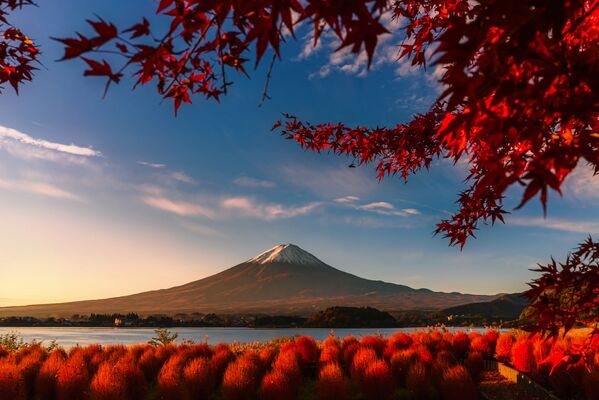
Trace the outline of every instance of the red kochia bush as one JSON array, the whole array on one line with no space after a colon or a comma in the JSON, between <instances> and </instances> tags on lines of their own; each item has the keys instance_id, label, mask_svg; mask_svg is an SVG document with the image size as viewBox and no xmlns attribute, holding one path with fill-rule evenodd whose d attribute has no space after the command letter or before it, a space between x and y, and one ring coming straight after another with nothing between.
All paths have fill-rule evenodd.
<instances>
[{"instance_id":1,"label":"red kochia bush","mask_svg":"<svg viewBox=\"0 0 599 400\"><path fill-rule=\"evenodd\" d=\"M213 354L213 352L209 345L205 344L197 344L190 346L186 351L186 353L189 359L196 358L210 358Z\"/></svg>"},{"instance_id":2,"label":"red kochia bush","mask_svg":"<svg viewBox=\"0 0 599 400\"><path fill-rule=\"evenodd\" d=\"M404 333L394 333L387 342L387 345L384 351L384 357L386 360L390 360L394 353L398 351L407 349L411 346L412 342L412 338L408 335Z\"/></svg>"},{"instance_id":3,"label":"red kochia bush","mask_svg":"<svg viewBox=\"0 0 599 400\"><path fill-rule=\"evenodd\" d=\"M295 340L297 351L300 357L300 360L304 366L305 365L316 363L318 361L319 353L318 347L315 341L311 337L303 336Z\"/></svg>"},{"instance_id":4,"label":"red kochia bush","mask_svg":"<svg viewBox=\"0 0 599 400\"><path fill-rule=\"evenodd\" d=\"M259 357L253 352L247 353L240 357L229 365L225 371L222 383L222 391L223 397L227 400L242 400L254 397L258 387L260 380L259 374L260 370Z\"/></svg>"},{"instance_id":5,"label":"red kochia bush","mask_svg":"<svg viewBox=\"0 0 599 400\"><path fill-rule=\"evenodd\" d=\"M498 339L500 335L499 332L493 329L490 329L483 335L491 347L492 350L494 351Z\"/></svg>"},{"instance_id":6,"label":"red kochia bush","mask_svg":"<svg viewBox=\"0 0 599 400\"><path fill-rule=\"evenodd\" d=\"M147 344L136 344L128 347L128 352L133 355L133 356L137 361L140 358L147 348L152 347L151 345Z\"/></svg>"},{"instance_id":7,"label":"red kochia bush","mask_svg":"<svg viewBox=\"0 0 599 400\"><path fill-rule=\"evenodd\" d=\"M63 349L56 349L50 353L42 365L35 380L35 392L38 400L51 400L55 398L56 392L56 378L58 371L65 361L67 356Z\"/></svg>"},{"instance_id":8,"label":"red kochia bush","mask_svg":"<svg viewBox=\"0 0 599 400\"><path fill-rule=\"evenodd\" d=\"M26 353L22 354L18 363L18 366L23 376L25 384L28 389L28 394L31 394L34 387L35 379L46 357L46 351L38 345L34 346L28 346Z\"/></svg>"},{"instance_id":9,"label":"red kochia bush","mask_svg":"<svg viewBox=\"0 0 599 400\"><path fill-rule=\"evenodd\" d=\"M163 353L159 355L154 347L148 346L142 353L139 358L139 364L140 368L144 374L148 382L151 382L155 380L165 360L165 359L161 357L167 356Z\"/></svg>"},{"instance_id":10,"label":"red kochia bush","mask_svg":"<svg viewBox=\"0 0 599 400\"><path fill-rule=\"evenodd\" d=\"M471 375L474 380L478 382L481 374L484 368L484 364L483 357L481 353L475 351L471 351L465 360L464 365Z\"/></svg>"},{"instance_id":11,"label":"red kochia bush","mask_svg":"<svg viewBox=\"0 0 599 400\"><path fill-rule=\"evenodd\" d=\"M295 398L297 394L297 388L290 380L290 378L284 370L275 369L264 376L260 390L260 400L289 400Z\"/></svg>"},{"instance_id":12,"label":"red kochia bush","mask_svg":"<svg viewBox=\"0 0 599 400\"><path fill-rule=\"evenodd\" d=\"M406 377L411 366L415 361L417 357L416 353L412 350L404 350L395 353L390 359L392 373L395 380L398 384L403 385L405 384Z\"/></svg>"},{"instance_id":13,"label":"red kochia bush","mask_svg":"<svg viewBox=\"0 0 599 400\"><path fill-rule=\"evenodd\" d=\"M347 346L342 347L342 354L343 360L348 369L351 365L356 352L358 351L360 347L359 343L355 342L357 343L352 343L347 345Z\"/></svg>"},{"instance_id":14,"label":"red kochia bush","mask_svg":"<svg viewBox=\"0 0 599 400\"><path fill-rule=\"evenodd\" d=\"M377 360L377 355L373 348L359 348L353 358L350 373L352 378L357 381L360 381L366 368Z\"/></svg>"},{"instance_id":15,"label":"red kochia bush","mask_svg":"<svg viewBox=\"0 0 599 400\"><path fill-rule=\"evenodd\" d=\"M444 400L474 400L478 399L478 395L477 388L468 371L462 365L457 365L447 368L443 373L440 385L441 398Z\"/></svg>"},{"instance_id":16,"label":"red kochia bush","mask_svg":"<svg viewBox=\"0 0 599 400\"><path fill-rule=\"evenodd\" d=\"M100 365L96 374L92 380L90 388L90 400L140 400L144 399L147 389L146 381L143 373L135 361L133 354L127 354L114 364L109 360Z\"/></svg>"},{"instance_id":17,"label":"red kochia bush","mask_svg":"<svg viewBox=\"0 0 599 400\"><path fill-rule=\"evenodd\" d=\"M431 377L429 367L424 363L420 361L417 361L410 366L406 378L406 387L415 399L425 399L429 398L431 390Z\"/></svg>"},{"instance_id":18,"label":"red kochia bush","mask_svg":"<svg viewBox=\"0 0 599 400\"><path fill-rule=\"evenodd\" d=\"M431 365L434 359L433 355L427 346L420 344L415 343L411 347L415 352L419 360L425 363Z\"/></svg>"},{"instance_id":19,"label":"red kochia bush","mask_svg":"<svg viewBox=\"0 0 599 400\"><path fill-rule=\"evenodd\" d=\"M451 366L457 363L457 360L452 352L445 350L438 352L435 359L435 363L438 363Z\"/></svg>"},{"instance_id":20,"label":"red kochia bush","mask_svg":"<svg viewBox=\"0 0 599 400\"><path fill-rule=\"evenodd\" d=\"M108 360L114 362L123 355L124 355L127 349L123 346L108 346L105 348L99 345L92 345L84 347L77 347L78 352L72 352L68 355L70 357L79 352L85 360L90 376L92 376L97 370L100 364Z\"/></svg>"},{"instance_id":21,"label":"red kochia bush","mask_svg":"<svg viewBox=\"0 0 599 400\"><path fill-rule=\"evenodd\" d=\"M58 368L56 383L56 392L58 400L68 400L84 398L88 391L90 380L90 376L84 353L79 351L80 352L72 352L70 357Z\"/></svg>"},{"instance_id":22,"label":"red kochia bush","mask_svg":"<svg viewBox=\"0 0 599 400\"><path fill-rule=\"evenodd\" d=\"M317 387L317 395L319 400L327 400L331 399L338 400L350 400L350 385L341 368L338 364L331 363L324 366L321 369L318 376Z\"/></svg>"},{"instance_id":23,"label":"red kochia bush","mask_svg":"<svg viewBox=\"0 0 599 400\"><path fill-rule=\"evenodd\" d=\"M162 367L158 376L158 390L162 400L177 400L182 399L185 395L185 389L180 381L187 358L184 353L176 353L170 357Z\"/></svg>"},{"instance_id":24,"label":"red kochia bush","mask_svg":"<svg viewBox=\"0 0 599 400\"><path fill-rule=\"evenodd\" d=\"M360 387L366 398L370 400L382 400L389 399L393 394L395 387L394 381L389 367L385 361L377 360L368 366L365 371L364 371L360 380Z\"/></svg>"},{"instance_id":25,"label":"red kochia bush","mask_svg":"<svg viewBox=\"0 0 599 400\"><path fill-rule=\"evenodd\" d=\"M338 339L334 336L333 335L329 335L322 343L322 346L325 347L334 347L341 348L341 344Z\"/></svg>"},{"instance_id":26,"label":"red kochia bush","mask_svg":"<svg viewBox=\"0 0 599 400\"><path fill-rule=\"evenodd\" d=\"M204 357L200 357L191 360L185 367L183 371L183 384L190 399L197 399L208 398L212 393L216 385L216 379L214 370L210 360Z\"/></svg>"},{"instance_id":27,"label":"red kochia bush","mask_svg":"<svg viewBox=\"0 0 599 400\"><path fill-rule=\"evenodd\" d=\"M534 358L532 345L530 341L523 335L518 338L516 342L512 348L512 356L511 360L514 367L518 370L525 373L529 373L533 370L534 364Z\"/></svg>"},{"instance_id":28,"label":"red kochia bush","mask_svg":"<svg viewBox=\"0 0 599 400\"><path fill-rule=\"evenodd\" d=\"M414 341L412 348L424 348L429 351L433 351L435 349L438 342L433 339L427 332L423 332L419 331L420 332L415 332L411 335Z\"/></svg>"},{"instance_id":29,"label":"red kochia bush","mask_svg":"<svg viewBox=\"0 0 599 400\"><path fill-rule=\"evenodd\" d=\"M354 336L347 336L343 338L341 342L341 347L343 351L350 345L359 343L358 339Z\"/></svg>"},{"instance_id":30,"label":"red kochia bush","mask_svg":"<svg viewBox=\"0 0 599 400\"><path fill-rule=\"evenodd\" d=\"M334 336L330 336L323 342L319 361L321 364L336 363L341 362L341 346L338 340Z\"/></svg>"},{"instance_id":31,"label":"red kochia bush","mask_svg":"<svg viewBox=\"0 0 599 400\"><path fill-rule=\"evenodd\" d=\"M21 400L27 400L27 390L24 378L21 371L14 362L14 360L10 360L8 356L1 360L0 361L0 399Z\"/></svg>"},{"instance_id":32,"label":"red kochia bush","mask_svg":"<svg viewBox=\"0 0 599 400\"><path fill-rule=\"evenodd\" d=\"M510 333L502 333L499 337L496 343L495 352L495 357L498 361L505 362L509 362L511 356L512 348L514 341L514 336Z\"/></svg>"},{"instance_id":33,"label":"red kochia bush","mask_svg":"<svg viewBox=\"0 0 599 400\"><path fill-rule=\"evenodd\" d=\"M266 347L260 351L259 356L260 359L262 364L265 368L268 368L273 362L278 353L277 349L272 346L268 346Z\"/></svg>"},{"instance_id":34,"label":"red kochia bush","mask_svg":"<svg viewBox=\"0 0 599 400\"><path fill-rule=\"evenodd\" d=\"M230 349L228 345L224 344L220 344L215 347L214 353L211 359L212 366L215 376L216 381L219 382L221 381L224 373L230 362L231 362L235 359L235 355Z\"/></svg>"},{"instance_id":35,"label":"red kochia bush","mask_svg":"<svg viewBox=\"0 0 599 400\"><path fill-rule=\"evenodd\" d=\"M360 341L361 347L368 347L373 349L376 353L378 357L382 357L384 350L387 345L387 340L381 337L375 336L366 336Z\"/></svg>"},{"instance_id":36,"label":"red kochia bush","mask_svg":"<svg viewBox=\"0 0 599 400\"><path fill-rule=\"evenodd\" d=\"M294 390L298 390L302 378L300 365L299 361L300 357L295 349L292 348L286 351L281 350L274 362L272 366L273 371L279 371L286 374L289 384Z\"/></svg>"},{"instance_id":37,"label":"red kochia bush","mask_svg":"<svg viewBox=\"0 0 599 400\"><path fill-rule=\"evenodd\" d=\"M339 363L341 359L341 351L339 347L330 345L331 346L324 346L321 351L319 360L321 364Z\"/></svg>"},{"instance_id":38,"label":"red kochia bush","mask_svg":"<svg viewBox=\"0 0 599 400\"><path fill-rule=\"evenodd\" d=\"M452 345L452 349L457 359L464 359L470 347L470 339L466 333L462 332L458 332L453 336Z\"/></svg>"},{"instance_id":39,"label":"red kochia bush","mask_svg":"<svg viewBox=\"0 0 599 400\"><path fill-rule=\"evenodd\" d=\"M481 354L484 358L488 359L492 357L493 353L492 349L485 336L475 336L471 338L470 347L470 351L477 352Z\"/></svg>"}]
</instances>

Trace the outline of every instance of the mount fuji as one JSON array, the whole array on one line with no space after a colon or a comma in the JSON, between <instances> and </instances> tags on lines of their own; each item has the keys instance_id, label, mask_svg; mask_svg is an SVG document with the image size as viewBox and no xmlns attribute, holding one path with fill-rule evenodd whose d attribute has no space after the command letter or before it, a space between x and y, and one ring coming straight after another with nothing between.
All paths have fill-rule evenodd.
<instances>
[{"instance_id":1,"label":"mount fuji","mask_svg":"<svg viewBox=\"0 0 599 400\"><path fill-rule=\"evenodd\" d=\"M258 313L307 315L330 306L369 306L388 311L413 310L435 310L460 305L494 300L498 296L436 292L426 289L414 289L407 286L376 280L365 279L330 266L308 252L293 244L283 244L274 247L242 263L211 276L176 287L105 299L0 308L0 316L68 317L74 314L105 314L134 312L141 315L162 314L173 315L179 313Z\"/></svg>"}]
</instances>

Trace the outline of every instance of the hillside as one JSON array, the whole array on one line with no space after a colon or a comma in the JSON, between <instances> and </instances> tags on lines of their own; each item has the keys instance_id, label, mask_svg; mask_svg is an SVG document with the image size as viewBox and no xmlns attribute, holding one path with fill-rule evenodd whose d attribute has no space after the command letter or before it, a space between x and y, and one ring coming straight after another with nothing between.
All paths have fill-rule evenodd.
<instances>
[{"instance_id":1,"label":"hillside","mask_svg":"<svg viewBox=\"0 0 599 400\"><path fill-rule=\"evenodd\" d=\"M496 296L436 292L426 289L415 289L402 285L375 280L365 279L329 266L311 254L293 244L276 246L238 265L206 278L171 288L106 299L0 308L0 316L69 317L74 314L102 313L102 314L135 312L141 315L204 312L227 313L256 313L308 315L331 306L374 307L383 310L435 310L469 303L493 300Z\"/></svg>"},{"instance_id":2,"label":"hillside","mask_svg":"<svg viewBox=\"0 0 599 400\"><path fill-rule=\"evenodd\" d=\"M304 326L314 328L366 328L368 327L375 328L397 327L397 321L388 313L369 307L333 307L320 311L309 317Z\"/></svg>"},{"instance_id":3,"label":"hillside","mask_svg":"<svg viewBox=\"0 0 599 400\"><path fill-rule=\"evenodd\" d=\"M491 301L474 303L461 305L447 308L441 311L441 314L446 315L480 317L508 320L513 320L517 319L528 304L528 300L520 294L505 294Z\"/></svg>"}]
</instances>

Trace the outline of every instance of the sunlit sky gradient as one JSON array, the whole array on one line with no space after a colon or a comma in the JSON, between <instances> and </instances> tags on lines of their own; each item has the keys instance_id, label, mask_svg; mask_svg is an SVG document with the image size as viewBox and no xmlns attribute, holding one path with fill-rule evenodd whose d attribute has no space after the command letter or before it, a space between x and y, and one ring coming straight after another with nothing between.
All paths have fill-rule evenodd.
<instances>
[{"instance_id":1,"label":"sunlit sky gradient","mask_svg":"<svg viewBox=\"0 0 599 400\"><path fill-rule=\"evenodd\" d=\"M103 81L80 76L84 66L79 61L58 63L63 49L48 37L63 37L85 29L84 19L96 14L125 26L134 23L139 15L152 16L152 1L95 1L39 0L39 8L28 8L19 13L16 22L43 46L43 66L17 96L7 89L0 97L0 306L106 297L172 286L211 275L280 243L295 243L333 266L362 276L436 290L487 293L520 291L534 275L528 269L553 255L560 259L589 233L599 234L599 178L592 183L590 172L581 168L567 181L568 193L562 198L551 196L547 221L537 200L508 217L508 225L484 230L461 251L447 247L447 240L431 236L437 221L455 209L456 194L464 188L464 166L438 160L429 173L420 173L405 185L396 177L377 182L372 166L349 169L351 160L306 152L269 130L284 111L315 122L335 121L372 126L406 121L415 112L424 111L438 92L434 70L423 73L393 62L397 38L389 38L378 51L373 70L366 74L363 56L357 60L342 52L329 56L330 40L314 52L304 46L305 32L283 50L283 62L275 64L270 91L272 99L259 109L266 64L253 73L251 81L240 77L220 105L198 98L174 117L171 103L161 101L152 86L131 93L130 81L111 88L106 99L102 100ZM517 203L519 193L514 191L506 201L511 205Z\"/></svg>"}]
</instances>

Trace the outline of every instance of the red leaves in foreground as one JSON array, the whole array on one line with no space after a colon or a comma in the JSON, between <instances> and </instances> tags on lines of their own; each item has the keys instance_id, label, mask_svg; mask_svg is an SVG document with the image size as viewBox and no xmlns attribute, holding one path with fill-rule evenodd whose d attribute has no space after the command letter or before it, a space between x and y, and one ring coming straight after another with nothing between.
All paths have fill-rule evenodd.
<instances>
[{"instance_id":1,"label":"red leaves in foreground","mask_svg":"<svg viewBox=\"0 0 599 400\"><path fill-rule=\"evenodd\" d=\"M597 322L597 310L599 306L599 243L594 242L590 236L585 242L581 243L575 251L567 256L565 262L557 263L554 259L548 264L543 265L539 264L539 268L533 271L541 273L541 276L530 283L531 288L526 292L526 296L531 300L532 313L528 316L534 323L531 328L544 330L554 336L563 328L568 331L577 323L585 325Z\"/></svg>"},{"instance_id":2,"label":"red leaves in foreground","mask_svg":"<svg viewBox=\"0 0 599 400\"><path fill-rule=\"evenodd\" d=\"M581 243L577 249L566 257L565 263L558 263L552 259L550 263L543 265L539 264L539 268L533 271L542 273L540 277L529 283L530 288L525 294L531 302L527 318L529 322L525 329L535 332L542 332L555 339L560 333L565 334L577 324L591 327L599 320L599 244L589 237L585 242ZM599 341L599 328L595 327L585 342L568 349L563 358L554 360L553 369L561 362L575 363L582 357L588 365L592 355L593 341Z\"/></svg>"},{"instance_id":3,"label":"red leaves in foreground","mask_svg":"<svg viewBox=\"0 0 599 400\"><path fill-rule=\"evenodd\" d=\"M8 14L27 5L34 5L33 0L0 0L0 93L4 83L9 83L18 94L19 85L25 81L31 81L33 71L38 68L33 66L37 60L39 54L39 50L34 42L30 39L18 28L12 25L8 20Z\"/></svg>"},{"instance_id":4,"label":"red leaves in foreground","mask_svg":"<svg viewBox=\"0 0 599 400\"><path fill-rule=\"evenodd\" d=\"M351 155L360 163L375 163L379 178L393 173L405 178L441 157L470 164L468 186L458 197L458 209L453 216L440 222L436 231L448 238L451 245L463 246L481 225L503 221L505 192L511 187L523 187L519 208L538 195L545 210L549 191L561 192L565 179L579 165L589 164L595 172L599 172L599 113L599 0L577 0L558 2L488 0L483 3L464 0L401 0L327 1L323 0L243 1L228 0L205 2L190 0L162 0L156 12L168 21L168 29L161 33L146 18L123 30L101 19L87 21L93 33L58 39L65 45L64 59L83 58L89 66L85 75L107 77L107 83L119 81L124 70L130 68L138 86L155 80L160 95L173 100L175 111L195 93L218 100L231 84L226 73L247 74L245 65L252 57L258 62L269 47L278 56L281 45L300 23L310 28L315 47L325 29L336 36L341 48L348 47L359 57L364 53L370 66L378 42L391 26L385 23L390 15L401 21L405 35L397 61L423 66L428 62L437 68L434 76L445 90L428 112L405 124L384 128L347 127L343 124L308 124L289 116L281 132L305 148ZM0 14L0 22L7 26L0 51L0 82L10 82L16 89L19 82L30 79L37 49L21 32L6 23L6 13L32 1L3 0L6 6ZM118 54L124 61L116 68L114 59L91 59L89 54L99 51Z\"/></svg>"}]
</instances>

